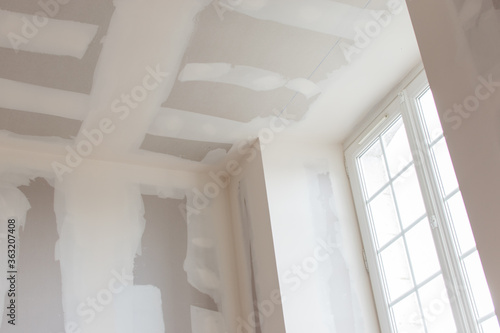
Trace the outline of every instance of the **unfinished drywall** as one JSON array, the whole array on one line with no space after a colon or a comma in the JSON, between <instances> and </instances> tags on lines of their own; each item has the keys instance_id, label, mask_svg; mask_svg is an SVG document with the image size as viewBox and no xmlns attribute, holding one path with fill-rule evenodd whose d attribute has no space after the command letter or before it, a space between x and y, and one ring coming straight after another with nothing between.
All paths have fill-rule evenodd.
<instances>
[{"instance_id":1,"label":"unfinished drywall","mask_svg":"<svg viewBox=\"0 0 500 333\"><path fill-rule=\"evenodd\" d=\"M162 277L151 278L153 272L143 271L142 280L151 284L142 285L133 273L136 255L143 255L144 228L147 228L140 186L130 182L111 167L98 167L86 160L81 166L56 185L56 209L59 227L58 255L61 265L63 284L63 295L66 323L75 325L85 332L119 332L123 324L122 319L132 320L135 327L151 327L152 332L162 332L176 323L171 312L164 316L164 309L169 309L173 306L182 311L176 299L179 294L171 295L172 284L165 289L162 281L159 286L151 282ZM174 257L180 266L172 266L172 272L178 272L175 288L178 292L183 290L198 297L201 303L196 305L221 312L229 331L234 325L234 312L238 313L238 289L225 289L234 283L231 254L231 244L224 236L228 227L227 208L221 200L228 200L223 196L212 201L209 206L201 208L197 203L200 199L194 189L206 183L200 181L194 188L186 187L184 194L188 200L173 206L179 211L166 214L176 219L170 227L177 231L167 237L157 238L154 244L163 243L172 254L155 254L168 259ZM93 311L88 302L88 295L96 295L97 299L103 298L98 311ZM102 289L117 279L123 283L121 287L114 286L112 298L108 300L110 293ZM189 303L184 308L183 316L176 317L185 325L189 324L186 317ZM178 220L180 214L187 212L186 219ZM174 237L180 243L168 242L169 237ZM130 307L133 302L139 310L133 312ZM148 312L139 311L142 305L147 306ZM152 236L149 231L146 237L149 243ZM199 210L192 215L192 206ZM175 271L181 267L185 272ZM139 292L145 289L145 296ZM184 282L179 276L185 276ZM154 254L146 253L148 257Z\"/></svg>"},{"instance_id":2,"label":"unfinished drywall","mask_svg":"<svg viewBox=\"0 0 500 333\"><path fill-rule=\"evenodd\" d=\"M497 0L457 1L447 0L441 1L424 0L420 1L407 1L426 71L440 117L471 224L478 249L496 309L497 316L500 315L500 268L498 264L498 255L500 248L498 237L500 233L498 201L500 194L500 178L497 173L500 168L500 115L497 108L500 103L500 94L498 90L500 78L500 68L498 35L500 30L500 13Z\"/></svg>"},{"instance_id":3,"label":"unfinished drywall","mask_svg":"<svg viewBox=\"0 0 500 333\"><path fill-rule=\"evenodd\" d=\"M187 224L179 209L179 205L185 205L185 201L181 199L164 199L149 195L143 197L145 208L145 215L146 225L142 240L141 256L136 257L134 269L135 283L139 285L154 285L160 289L163 301L162 310L166 332L196 332L192 330L191 317L191 307L196 306L208 310L218 312L217 306L210 297L200 292L188 283L187 275L183 267L188 245ZM209 247L208 243L205 248Z\"/></svg>"},{"instance_id":4,"label":"unfinished drywall","mask_svg":"<svg viewBox=\"0 0 500 333\"><path fill-rule=\"evenodd\" d=\"M0 130L7 130L14 133L22 135L60 137L66 139L70 139L78 134L81 122L61 117L36 113L33 113L16 110L12 110L0 108Z\"/></svg>"},{"instance_id":5,"label":"unfinished drywall","mask_svg":"<svg viewBox=\"0 0 500 333\"><path fill-rule=\"evenodd\" d=\"M70 118L73 125L84 121L74 140L14 135L12 125L1 131L1 152L6 154L6 165L24 170L30 168L49 176L55 187L55 206L59 238L55 252L61 266L63 307L66 331L99 332L164 331L178 323L165 316L165 308L174 301L162 292L166 289L146 276L133 275L137 255L142 255L145 243L150 241L142 194L157 195L166 200L181 200L186 224L186 251L183 266L190 291L213 299L208 311L200 304L190 308L191 329L202 330L200 322L209 322L204 331L229 331L284 332L284 326L266 192L261 160L233 184L237 202L232 211L241 223L240 230L233 230L227 185L219 176L207 171L206 165L224 155L221 149L209 152L202 163L193 163L162 154L138 150L150 130L174 138L165 140L175 145L187 140L217 143L222 149L241 137L254 136L263 123L273 131L281 132L284 125L302 117L320 90L314 83L346 63L339 49L333 50L340 36L353 37L355 23L365 23L370 14L361 2L351 5L322 0L300 5L298 1L246 2L239 10L219 20L220 12L206 0L149 0L146 5L140 1L87 2L88 6L74 2L67 7L53 1L62 16L50 19L63 27L61 34L83 35L83 40L71 46L60 40L53 50L43 43L30 43L31 51L0 50L0 56L10 65L0 68L1 84L7 97L0 101L2 108ZM232 68L221 82L184 82L177 80L180 70L195 62L203 64L223 63ZM342 272L342 284L351 303L343 324L338 328L357 329L360 325L355 317L356 301L347 279L349 267L341 259L331 265ZM6 10L19 12L17 18L44 19L33 17L37 5L10 1ZM287 317L304 318L300 303ZM337 327L323 309L316 318L327 320L329 327ZM317 283L322 287L331 282L326 270ZM178 326L188 327L186 304ZM238 245L242 261L238 271L234 250ZM160 125L154 123L165 109L167 120ZM195 30L198 44L186 51ZM195 29L196 19L208 18L208 23ZM296 254L284 255L286 247L281 247L280 256L297 259ZM202 152L191 150L193 159L201 160ZM193 117L189 112L210 115L206 117ZM338 307L325 306L338 316ZM354 82L366 74L358 70ZM280 121L273 117L277 110L282 116ZM242 121L249 121L252 127L243 127ZM336 17L337 23L331 26L331 17ZM321 220L332 220L327 213ZM45 36L55 32L49 27ZM175 257L177 269L181 257ZM209 39L204 31L213 32ZM219 85L230 87L219 91ZM72 137L67 131L62 137Z\"/></svg>"},{"instance_id":6,"label":"unfinished drywall","mask_svg":"<svg viewBox=\"0 0 500 333\"><path fill-rule=\"evenodd\" d=\"M295 95L294 91L283 87L287 80L299 78L309 79L312 71L322 62L332 46L339 38L335 36L323 34L274 22L261 20L229 10L220 18L217 6L223 2L215 1L199 14L199 23L193 34L191 42L183 58L181 69L194 64L232 66L233 70L217 79L218 82L204 81L176 81L171 94L163 106L170 108L229 119L241 122L248 122L257 117L269 116L275 107L281 109L286 105L289 113L299 118L306 112L309 104L315 97L308 99L300 93L290 104L289 102ZM272 85L262 85L263 81L252 83L252 76L244 77L245 72L254 76L265 73L271 75L278 88L270 91L262 90ZM300 91L299 85L294 81L289 86ZM322 68L332 68L330 62Z\"/></svg>"},{"instance_id":7,"label":"unfinished drywall","mask_svg":"<svg viewBox=\"0 0 500 333\"><path fill-rule=\"evenodd\" d=\"M363 264L362 247L343 161L342 148L338 145L312 145L275 141L265 147L263 152L264 170L270 207L271 222L283 302L283 309L287 333L310 331L327 333L335 332L379 332L368 276Z\"/></svg>"},{"instance_id":8,"label":"unfinished drywall","mask_svg":"<svg viewBox=\"0 0 500 333\"><path fill-rule=\"evenodd\" d=\"M274 245L263 169L262 158L259 150L260 144L258 140L246 146L225 163L225 167L217 173L218 177L224 175L233 175L229 188L235 242L235 250L238 261L238 279L241 296L242 312L237 318L236 333L275 333L287 331L284 324L280 286L278 279Z\"/></svg>"},{"instance_id":9,"label":"unfinished drywall","mask_svg":"<svg viewBox=\"0 0 500 333\"><path fill-rule=\"evenodd\" d=\"M239 291L236 284L231 234L226 191L221 191L220 196L211 200L210 207L199 207L193 202L196 187L203 189L211 178L199 174L86 160L62 181L55 180L54 173L49 179L55 186L55 195L47 183L43 183L45 190L32 195L37 200L43 200L43 211L56 211L57 219L52 215L54 237L45 237L53 265L38 263L48 270L44 274L60 276L50 281L55 284L40 291L38 283L27 291L28 284L18 286L26 297L33 297L44 292L51 292L51 297L41 298L48 309L62 308L56 323L68 332L125 332L144 331L162 333L174 326L189 333L193 324L198 331L207 320L213 327L224 328L205 332L235 331L236 319L239 315ZM30 206L18 186L25 185L38 174L51 173L51 155L39 154L36 160L21 150L17 151L1 150L5 159L1 164L2 211L6 218L18 217L19 225L24 223L24 215ZM187 204L201 209L193 216L185 214ZM40 244L35 240L30 243L31 249L38 249ZM42 219L44 214L35 209L34 216ZM50 229L46 228L35 236L45 235ZM28 321L20 326L33 325L36 321ZM5 296L6 286L2 285L1 294ZM179 307L183 300L188 302L185 307ZM143 206L144 197L147 204L147 212ZM54 252L61 265L54 261ZM149 230L146 218L150 220Z\"/></svg>"},{"instance_id":10,"label":"unfinished drywall","mask_svg":"<svg viewBox=\"0 0 500 333\"><path fill-rule=\"evenodd\" d=\"M191 306L192 333L226 333L227 331L225 328L224 320L219 312L207 310L208 309Z\"/></svg>"},{"instance_id":11,"label":"unfinished drywall","mask_svg":"<svg viewBox=\"0 0 500 333\"><path fill-rule=\"evenodd\" d=\"M95 1L91 0L84 3L63 1L3 1L2 8L8 13L14 13L18 22L11 22L18 28L10 27L4 27L6 33L1 37L8 42L8 46L0 48L0 56L3 60L2 64L9 64L0 67L0 76L5 79L10 79L22 82L69 91L84 93L89 93L91 89L94 69L102 46L101 41L106 33L110 18L114 9L112 2ZM69 39L64 37L79 36L85 45L92 36L90 46L68 43ZM55 22L61 28L48 28L49 17L51 22ZM63 51L77 56L56 56ZM22 49L41 52L29 52Z\"/></svg>"},{"instance_id":12,"label":"unfinished drywall","mask_svg":"<svg viewBox=\"0 0 500 333\"><path fill-rule=\"evenodd\" d=\"M11 48L17 52L21 50L25 51L57 55L62 56L71 56L80 59L84 56L90 44L96 35L98 27L94 25L77 22L63 21L40 15L32 15L12 12L4 10L0 10L0 46L4 48ZM73 43L67 43L69 39Z\"/></svg>"},{"instance_id":13,"label":"unfinished drywall","mask_svg":"<svg viewBox=\"0 0 500 333\"><path fill-rule=\"evenodd\" d=\"M179 157L185 159L192 160L200 162L212 151L219 149L227 152L231 148L232 144L225 144L203 141L195 141L176 138L157 136L147 134L142 143L140 149Z\"/></svg>"},{"instance_id":14,"label":"unfinished drywall","mask_svg":"<svg viewBox=\"0 0 500 333\"><path fill-rule=\"evenodd\" d=\"M188 240L187 253L184 266L190 284L200 292L208 295L214 300L223 319L224 331L235 332L237 325L237 318L241 317L242 309L240 298L247 292L241 290L238 283L237 260L235 249L238 241L234 238L229 195L227 188L229 179L217 176L220 170L211 170L201 173L197 184L185 192L186 202L181 208L186 220Z\"/></svg>"},{"instance_id":15,"label":"unfinished drywall","mask_svg":"<svg viewBox=\"0 0 500 333\"><path fill-rule=\"evenodd\" d=\"M167 1L153 0L146 6L139 2L115 2L115 10L110 23L105 42L97 64L90 96L90 108L76 141L85 139L85 130L90 132L100 128L103 120L113 124L113 130L109 130L106 140L95 149L94 154L98 151L104 154L108 152L125 152L139 148L149 127L161 105L168 97L176 76L180 61L189 41L189 37L193 29L196 15L207 5L209 1Z\"/></svg>"},{"instance_id":16,"label":"unfinished drywall","mask_svg":"<svg viewBox=\"0 0 500 333\"><path fill-rule=\"evenodd\" d=\"M26 220L26 215L30 205L23 193L17 187L23 184L29 183L29 181L22 179L20 183L18 178L10 182L5 182L1 183L0 192L1 198L0 202L1 206L1 218L5 222L1 224L1 233L2 235L0 252L5 259L0 264L0 269L4 272L12 272L8 275L9 279L5 278L0 281L0 295L5 298L5 303L11 308L2 307L0 313L2 322L6 320L6 315L10 315L9 319L14 320L11 325L15 325L15 303L10 300L15 297L15 291L12 285L16 280L17 275L18 263L16 253L16 244L19 248L19 231L24 227Z\"/></svg>"},{"instance_id":17,"label":"unfinished drywall","mask_svg":"<svg viewBox=\"0 0 500 333\"><path fill-rule=\"evenodd\" d=\"M184 68L179 75L179 81L183 82L196 81L215 82L220 83L231 84L256 91L266 91L284 87L302 94L308 99L322 91L311 81L301 78L290 80L277 73L255 67L242 65L233 65L226 63L188 63Z\"/></svg>"},{"instance_id":18,"label":"unfinished drywall","mask_svg":"<svg viewBox=\"0 0 500 333\"><path fill-rule=\"evenodd\" d=\"M4 309L0 318L0 332L64 332L64 322L61 299L61 277L58 263L54 259L54 248L57 237L56 223L53 208L53 189L42 177L17 188L13 186L9 188L4 185L0 186L1 198L2 205L1 210L11 218L17 219L17 230L15 246L16 253L15 260L17 265L14 270L17 271L15 282L16 288L11 288L9 281L9 291L5 296L2 292L2 304ZM6 238L2 240L2 257L7 258L6 245L8 232L2 232ZM10 311L10 299L15 299L15 318L9 317ZM4 214L2 214L2 227L7 225ZM21 223L26 212L26 222L21 229ZM7 272L6 267L2 266L2 271ZM30 318L30 320L20 320L20 318ZM14 325L8 322L14 319Z\"/></svg>"},{"instance_id":19,"label":"unfinished drywall","mask_svg":"<svg viewBox=\"0 0 500 333\"><path fill-rule=\"evenodd\" d=\"M0 79L0 86L3 93L0 105L2 108L29 112L62 117L74 120L83 120L88 110L89 97L85 94L44 87L5 79Z\"/></svg>"},{"instance_id":20,"label":"unfinished drywall","mask_svg":"<svg viewBox=\"0 0 500 333\"><path fill-rule=\"evenodd\" d=\"M365 23L370 20L370 13L368 9L358 7L334 1L322 0L315 0L304 3L300 1L281 0L269 1L262 1L240 0L221 8L223 10L229 8L249 16L263 20L267 20L305 29L338 36L350 39L354 39L354 27L359 24ZM337 24L331 24L333 20Z\"/></svg>"},{"instance_id":21,"label":"unfinished drywall","mask_svg":"<svg viewBox=\"0 0 500 333\"><path fill-rule=\"evenodd\" d=\"M131 184L115 174L112 169L97 169L91 164L85 163L56 185L55 206L58 225L59 239L57 244L56 257L61 263L63 299L66 329L70 326L78 327L84 332L117 332L117 322L114 318L114 306L108 306L115 303L114 295L134 287L133 267L136 254L141 252L141 239L144 228L144 210L138 184ZM151 320L156 332L163 324L155 316L146 319ZM99 300L99 305L93 307L91 300ZM149 300L144 298L138 305Z\"/></svg>"},{"instance_id":22,"label":"unfinished drywall","mask_svg":"<svg viewBox=\"0 0 500 333\"><path fill-rule=\"evenodd\" d=\"M373 107L377 103L400 82L403 77L420 62L420 58L418 48L406 6L403 0L391 0L387 1L370 1L368 7L373 19L365 24L359 24L353 28L356 33L355 41L344 39L340 40L331 50L325 60L310 78L323 90L321 94L310 106L306 116L295 126L290 126L284 135L291 141L316 142L321 143L342 141ZM378 25L376 17L388 19L378 34L363 33Z\"/></svg>"},{"instance_id":23,"label":"unfinished drywall","mask_svg":"<svg viewBox=\"0 0 500 333\"><path fill-rule=\"evenodd\" d=\"M183 194L175 184L178 180L166 181L162 187L155 178L149 183L136 182L120 173L113 165L94 160L99 156L107 158L118 153L126 154L139 147L162 102L166 99L175 76L169 74L177 71L178 63L188 42L196 14L209 3L194 1L180 1L174 2L152 1L146 6L138 2L114 2L115 8L96 68L90 97L83 99L86 109L84 122L72 147L61 140L52 140L55 154L60 156L50 162L55 174L55 208L59 233L55 254L61 265L64 324L66 331L96 332L126 332L141 331L162 333L171 322L164 318L163 305L175 303L174 299L162 296L162 290L154 285L140 285L134 282L134 258L142 253L142 239L145 226L144 211L141 190L157 191L164 196L188 195L188 202L192 205L186 184L182 184ZM236 291L223 292L222 286L230 284L230 268L221 273L218 251L222 252L220 242L212 238L213 221L223 220L218 212L225 207L215 207L193 218L187 218L187 254L182 254L188 282L199 291L208 293L221 309L233 309L224 314L233 318L232 311L238 311L235 305ZM208 250L205 242L193 242L196 231L198 238L206 237L213 245ZM81 95L70 94L77 102L82 102ZM27 108L32 112L37 112L37 108L31 104ZM28 86L36 91L47 90L40 87ZM68 34L75 31L66 23ZM63 147L68 152L65 158L61 151ZM166 178L174 178L172 171Z\"/></svg>"}]
</instances>

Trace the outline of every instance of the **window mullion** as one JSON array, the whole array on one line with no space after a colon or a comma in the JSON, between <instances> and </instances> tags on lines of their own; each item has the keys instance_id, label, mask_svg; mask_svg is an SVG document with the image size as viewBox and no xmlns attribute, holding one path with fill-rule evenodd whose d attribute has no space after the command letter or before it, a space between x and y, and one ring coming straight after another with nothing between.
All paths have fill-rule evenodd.
<instances>
[{"instance_id":1,"label":"window mullion","mask_svg":"<svg viewBox=\"0 0 500 333\"><path fill-rule=\"evenodd\" d=\"M472 307L466 295L466 285L461 273L460 264L457 260L456 250L453 244L452 234L447 222L445 223L448 219L444 203L440 193L439 183L434 173L431 155L426 142L423 126L414 102L416 96L406 97L402 107L403 120L406 127L415 167L423 195L430 222L435 217L437 224L437 228L433 227L431 229L441 265L444 279L445 279L453 313L459 332L468 332L475 333L479 332L478 326L471 314L473 313Z\"/></svg>"}]
</instances>

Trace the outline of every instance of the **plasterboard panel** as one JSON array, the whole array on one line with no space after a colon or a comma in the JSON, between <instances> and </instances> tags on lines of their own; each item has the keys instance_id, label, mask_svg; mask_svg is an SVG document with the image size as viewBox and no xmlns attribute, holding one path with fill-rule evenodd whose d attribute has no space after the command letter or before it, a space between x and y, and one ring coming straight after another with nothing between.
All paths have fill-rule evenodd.
<instances>
[{"instance_id":1,"label":"plasterboard panel","mask_svg":"<svg viewBox=\"0 0 500 333\"><path fill-rule=\"evenodd\" d=\"M89 94L92 87L93 73L102 47L101 40L105 36L114 7L110 2L91 0L93 1L78 2L72 1L65 5L43 9L37 2L23 1L8 1L2 4L2 9L32 15L41 11L47 13L49 17L60 20L67 20L98 25L99 29L93 41L89 46L86 53L81 60L67 56L59 56L21 51L16 52L12 49L0 48L0 77L8 79L42 86Z\"/></svg>"},{"instance_id":2,"label":"plasterboard panel","mask_svg":"<svg viewBox=\"0 0 500 333\"><path fill-rule=\"evenodd\" d=\"M209 152L216 149L222 149L227 152L231 147L231 144L216 143L195 141L180 139L164 137L147 134L141 146L141 149L149 151L171 155L195 161L202 161Z\"/></svg>"},{"instance_id":3,"label":"plasterboard panel","mask_svg":"<svg viewBox=\"0 0 500 333\"><path fill-rule=\"evenodd\" d=\"M191 304L212 310L217 312L217 306L211 298L197 290L188 283L187 275L184 270L183 265L186 255L188 239L186 223L178 207L185 201L176 199L162 199L155 196L143 195L146 224L144 233L142 237L142 254L135 259L134 283L140 285L152 285L160 289L162 296L162 306L166 332L191 332Z\"/></svg>"},{"instance_id":4,"label":"plasterboard panel","mask_svg":"<svg viewBox=\"0 0 500 333\"><path fill-rule=\"evenodd\" d=\"M0 129L7 130L16 134L34 136L57 136L62 138L69 139L76 136L81 126L81 121L50 115L0 108Z\"/></svg>"},{"instance_id":5,"label":"plasterboard panel","mask_svg":"<svg viewBox=\"0 0 500 333\"><path fill-rule=\"evenodd\" d=\"M249 89L223 83L201 82L181 82L177 81L168 99L162 106L174 109L188 110L192 112L243 122L248 122L257 117L265 117L274 115L273 110L281 110L287 106L287 113L295 116L298 121L307 111L310 103L316 98L314 97L308 100L302 95L289 90L285 88L281 88L270 91L266 91L256 92Z\"/></svg>"},{"instance_id":6,"label":"plasterboard panel","mask_svg":"<svg viewBox=\"0 0 500 333\"><path fill-rule=\"evenodd\" d=\"M10 318L4 315L0 331L4 333L27 332L64 332L64 322L62 306L61 274L59 264L54 259L54 249L58 237L56 220L53 208L54 189L43 178L37 178L27 186L19 187L28 200L31 206L27 214L25 227L20 230L17 249L18 274L17 287L17 317L15 326L7 323Z\"/></svg>"},{"instance_id":7,"label":"plasterboard panel","mask_svg":"<svg viewBox=\"0 0 500 333\"><path fill-rule=\"evenodd\" d=\"M266 21L258 20L236 12L229 12L222 21L213 6L208 6L199 16L199 23L191 39L191 43L186 52L181 68L187 63L196 62L221 62L251 66L283 74L291 79L305 77L310 74L327 53L330 47L334 44L338 37Z\"/></svg>"}]
</instances>

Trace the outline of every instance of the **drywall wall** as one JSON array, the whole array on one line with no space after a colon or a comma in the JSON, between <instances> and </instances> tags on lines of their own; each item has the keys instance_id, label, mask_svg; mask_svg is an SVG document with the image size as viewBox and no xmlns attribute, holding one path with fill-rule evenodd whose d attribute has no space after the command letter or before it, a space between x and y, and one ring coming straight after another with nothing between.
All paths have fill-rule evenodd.
<instances>
[{"instance_id":1,"label":"drywall wall","mask_svg":"<svg viewBox=\"0 0 500 333\"><path fill-rule=\"evenodd\" d=\"M186 202L182 199L170 199L149 195L143 196L146 223L142 241L142 248L141 255L135 258L134 269L135 283L139 285L154 285L161 290L163 299L162 308L166 332L192 332L191 323L191 306L196 306L217 312L217 306L209 296L201 293L188 283L187 275L183 267L188 245L187 228L186 222L178 207Z\"/></svg>"},{"instance_id":2,"label":"drywall wall","mask_svg":"<svg viewBox=\"0 0 500 333\"><path fill-rule=\"evenodd\" d=\"M236 328L236 318L241 315L240 299L240 291L237 284L236 259L234 254L235 240L233 239L230 212L229 199L226 186L213 176L213 171L201 173L197 184L185 191L186 201L185 205L179 207L186 219L188 240L187 253L184 263L184 269L187 273L188 282L200 292L208 295L217 303L218 309L223 318L224 327L219 330L233 332ZM193 308L192 319L196 318L198 308Z\"/></svg>"},{"instance_id":3,"label":"drywall wall","mask_svg":"<svg viewBox=\"0 0 500 333\"><path fill-rule=\"evenodd\" d=\"M63 300L66 330L71 326L77 327L84 332L116 332L121 318L130 318L140 326L149 322L153 332L163 332L164 328L163 317L155 314L161 311L161 301L167 301L157 294L147 293L136 299L134 289L143 287L135 285L133 272L135 256L141 253L141 241L145 225L144 208L139 185L128 181L115 173L113 168L98 168L95 164L85 161L74 172L55 184L55 210L57 219L59 238L56 249L56 257L61 265ZM134 303L137 305L136 309L149 308L148 316L143 316L137 311L129 311L125 305ZM118 307L124 311L117 313L115 318L115 311Z\"/></svg>"},{"instance_id":4,"label":"drywall wall","mask_svg":"<svg viewBox=\"0 0 500 333\"><path fill-rule=\"evenodd\" d=\"M140 168L128 176L123 174L117 164L87 160L69 176L58 182L53 174L47 181L55 185L55 190L41 177L31 184L29 180L48 172L43 159L21 163L8 151L2 151L6 160L0 163L0 201L3 220L17 219L17 234L19 273L16 283L17 297L8 297L10 285L5 282L0 285L0 293L6 302L15 299L17 305L16 326L30 331L43 325L51 332L132 332L143 331L151 333L170 331L201 332L233 332L239 312L239 290L233 287L236 283L228 206L224 203L229 200L225 192L194 216L185 216L186 205L193 206L193 190L207 182L206 178L194 173L183 180L165 169L153 176L151 182L136 182L133 175L147 175L146 169ZM1 256L7 259L7 222L3 231ZM2 333L13 329L8 323L4 312ZM1 266L2 271L8 272L6 259ZM38 310L41 301L44 309L50 309L50 313ZM45 316L40 321L28 320L40 316ZM39 277L48 278L46 282L40 283Z\"/></svg>"},{"instance_id":5,"label":"drywall wall","mask_svg":"<svg viewBox=\"0 0 500 333\"><path fill-rule=\"evenodd\" d=\"M227 161L224 168L219 171L218 178L225 174L233 176L229 185L229 189L235 244L235 250L238 261L239 287L241 294L242 313L237 319L236 333L277 333L286 332L283 316L280 287L279 285L269 209L261 154L259 150L260 144L258 140L243 146L234 156L236 158Z\"/></svg>"},{"instance_id":6,"label":"drywall wall","mask_svg":"<svg viewBox=\"0 0 500 333\"><path fill-rule=\"evenodd\" d=\"M5 333L14 332L64 332L64 320L62 307L61 280L59 265L54 259L54 251L55 243L58 237L53 206L54 189L43 178L38 178L31 182L18 188L10 188L18 194L21 201L28 200L30 208L27 212L25 227L20 229L16 242L16 259L18 263L17 285L16 306L16 318L30 318L30 320L15 320L15 326L8 323L11 318L7 316L8 312L0 317L0 331ZM12 218L20 217L19 211L12 211L15 206L13 202L6 197L5 187L1 187L2 212L9 212ZM1 306L5 308L10 305L6 301L13 298L4 297ZM7 258L3 250L8 248L3 242L7 240L2 238L2 257ZM7 224L4 220L2 226Z\"/></svg>"},{"instance_id":7,"label":"drywall wall","mask_svg":"<svg viewBox=\"0 0 500 333\"><path fill-rule=\"evenodd\" d=\"M500 226L499 219L500 178L497 173L500 168L500 114L498 110L500 103L500 93L498 89L500 85L500 45L498 38L500 31L500 12L497 0L451 1L420 0L407 2L426 71L438 110L453 162L485 272L496 308L496 314L500 315L500 268L498 262Z\"/></svg>"},{"instance_id":8,"label":"drywall wall","mask_svg":"<svg viewBox=\"0 0 500 333\"><path fill-rule=\"evenodd\" d=\"M154 167L139 156L131 158L142 160L124 164L67 154L70 141L59 138L23 138L4 129L1 145L0 184L2 191L2 217L5 221L15 216L20 225L24 224L24 217L30 205L18 188L38 176L44 176L56 191L41 194L35 198L49 204L43 208L58 217L52 219L56 239L46 238L52 248L50 262L43 260L36 264L54 268L45 273L58 275L60 279L51 279L56 284L44 290L26 283L20 277L18 287L24 296L31 297L52 289L51 298L43 298L52 309L60 308L58 322L50 316L46 319L66 332L124 332L143 331L153 333L171 330L209 332L234 331L239 313L239 291L236 284L229 212L225 190L207 207L193 216L184 215L187 205L194 206L194 188L202 188L211 179L208 174L202 174L203 166L191 164L192 171L172 169L176 164L167 163L170 168ZM146 211L143 202L152 202L155 198L164 204L162 211L149 203L150 211ZM67 173L59 174L54 167L55 163L72 167ZM18 257L26 263L20 271L24 278L33 261ZM4 280L1 286L0 293L5 296L9 288ZM200 331L205 322L211 323L211 330ZM2 256L7 258L6 246L2 246ZM7 272L6 261L2 261L2 271ZM34 211L35 217L44 217L42 213ZM31 321L17 326L27 328ZM156 248L162 253L147 252ZM26 298L19 297L16 301L23 302ZM169 235L161 235L166 228ZM173 262L155 262L155 260L165 260ZM14 124L7 123L9 131ZM38 242L29 242L36 248ZM167 225L159 224L166 220Z\"/></svg>"},{"instance_id":9,"label":"drywall wall","mask_svg":"<svg viewBox=\"0 0 500 333\"><path fill-rule=\"evenodd\" d=\"M362 247L349 187L343 164L343 155L341 145L309 145L301 143L280 142L276 140L264 147L263 156L264 171L270 207L271 222L283 304L284 317L288 333L311 331L320 333L367 332L379 332L368 276L363 264Z\"/></svg>"}]
</instances>

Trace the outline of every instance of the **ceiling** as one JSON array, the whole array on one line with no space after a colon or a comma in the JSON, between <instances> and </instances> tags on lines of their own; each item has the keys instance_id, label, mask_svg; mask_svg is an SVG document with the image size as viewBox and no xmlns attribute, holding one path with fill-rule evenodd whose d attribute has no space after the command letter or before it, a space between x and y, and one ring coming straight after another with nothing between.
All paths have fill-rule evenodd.
<instances>
[{"instance_id":1,"label":"ceiling","mask_svg":"<svg viewBox=\"0 0 500 333\"><path fill-rule=\"evenodd\" d=\"M35 141L50 150L63 153L66 145L76 145L105 118L113 119L113 132L95 144L93 153L96 158L180 166L190 163L212 163L235 147L235 143L258 135L262 128L269 128L277 114L288 128L279 134L286 140L332 143L342 141L353 128L419 61L419 54L405 5L400 12L390 13L388 7L395 8L396 0L172 0L125 1L119 0L56 1L0 0L0 133L3 143L29 150ZM145 100L125 102L123 95L140 97L146 91ZM113 105L128 108L131 115L121 114ZM142 89L143 84L156 86L155 77L159 84L156 90ZM360 31L372 33L359 43ZM377 19L383 26L375 26ZM116 116L123 115L123 123Z\"/></svg>"}]
</instances>

